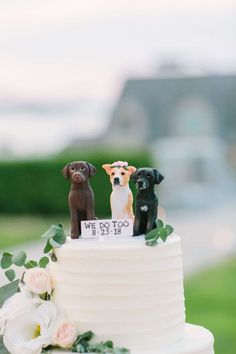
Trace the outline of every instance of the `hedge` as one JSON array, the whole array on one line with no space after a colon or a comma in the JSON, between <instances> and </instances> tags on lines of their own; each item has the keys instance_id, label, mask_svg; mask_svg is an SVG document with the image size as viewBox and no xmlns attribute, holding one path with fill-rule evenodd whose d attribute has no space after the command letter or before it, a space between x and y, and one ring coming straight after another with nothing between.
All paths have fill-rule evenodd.
<instances>
[{"instance_id":1,"label":"hedge","mask_svg":"<svg viewBox=\"0 0 236 354\"><path fill-rule=\"evenodd\" d=\"M7 214L36 214L49 215L58 214L65 215L69 213L68 209L67 198L70 186L69 181L65 180L61 173L62 168L70 161L79 160L85 160L89 161L97 167L97 174L92 178L90 182L95 194L95 210L98 217L110 216L110 211L109 198L111 190L110 180L101 166L105 163L111 163L117 160L124 160L137 167L144 166L151 166L151 161L150 154L146 151L135 151L123 152L101 151L85 153L81 151L75 155L61 155L48 160L18 161L0 161L0 212ZM132 182L130 188L134 188Z\"/></svg>"}]
</instances>

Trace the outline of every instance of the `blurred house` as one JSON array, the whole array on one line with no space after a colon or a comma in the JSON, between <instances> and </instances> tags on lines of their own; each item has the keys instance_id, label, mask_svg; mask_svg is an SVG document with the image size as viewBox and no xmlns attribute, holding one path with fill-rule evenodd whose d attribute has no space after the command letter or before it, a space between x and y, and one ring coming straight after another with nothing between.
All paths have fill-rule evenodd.
<instances>
[{"instance_id":1,"label":"blurred house","mask_svg":"<svg viewBox=\"0 0 236 354\"><path fill-rule=\"evenodd\" d=\"M165 200L172 205L203 205L208 202L221 200L231 188L231 176L229 171L228 156L231 156L231 164L235 163L236 158L234 154L230 153L236 147L236 75L220 76L182 76L171 77L140 79L132 79L127 81L113 114L109 130L105 140L115 145L122 142L133 147L150 145L156 162L167 177L166 181L162 188L165 188Z\"/></svg>"}]
</instances>

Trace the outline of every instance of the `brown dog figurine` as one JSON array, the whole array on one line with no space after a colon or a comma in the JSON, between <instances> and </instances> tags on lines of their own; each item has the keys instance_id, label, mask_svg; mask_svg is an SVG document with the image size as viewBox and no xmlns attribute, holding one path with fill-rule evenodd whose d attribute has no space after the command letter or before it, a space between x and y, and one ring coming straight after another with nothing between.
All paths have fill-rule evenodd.
<instances>
[{"instance_id":1,"label":"brown dog figurine","mask_svg":"<svg viewBox=\"0 0 236 354\"><path fill-rule=\"evenodd\" d=\"M88 162L82 161L76 161L67 164L62 171L63 176L67 179L71 179L71 187L68 199L70 211L71 219L71 238L74 239L79 238L81 231L81 227L80 222L83 220L95 220L94 207L94 194L89 184L89 178L96 174L96 169L93 165Z\"/></svg>"}]
</instances>

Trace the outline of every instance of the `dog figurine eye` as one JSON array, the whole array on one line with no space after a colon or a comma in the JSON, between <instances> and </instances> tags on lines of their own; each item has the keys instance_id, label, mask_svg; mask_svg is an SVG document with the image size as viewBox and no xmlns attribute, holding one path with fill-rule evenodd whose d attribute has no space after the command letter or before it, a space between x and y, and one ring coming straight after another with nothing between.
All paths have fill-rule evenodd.
<instances>
[{"instance_id":1,"label":"dog figurine eye","mask_svg":"<svg viewBox=\"0 0 236 354\"><path fill-rule=\"evenodd\" d=\"M125 173L126 172L121 172L121 176L122 174L124 177Z\"/></svg>"},{"instance_id":2,"label":"dog figurine eye","mask_svg":"<svg viewBox=\"0 0 236 354\"><path fill-rule=\"evenodd\" d=\"M75 167L71 167L71 170L74 171L75 169Z\"/></svg>"},{"instance_id":3,"label":"dog figurine eye","mask_svg":"<svg viewBox=\"0 0 236 354\"><path fill-rule=\"evenodd\" d=\"M113 176L116 174L113 172L110 174Z\"/></svg>"},{"instance_id":4,"label":"dog figurine eye","mask_svg":"<svg viewBox=\"0 0 236 354\"><path fill-rule=\"evenodd\" d=\"M82 165L81 170L85 170L85 167L83 166Z\"/></svg>"}]
</instances>

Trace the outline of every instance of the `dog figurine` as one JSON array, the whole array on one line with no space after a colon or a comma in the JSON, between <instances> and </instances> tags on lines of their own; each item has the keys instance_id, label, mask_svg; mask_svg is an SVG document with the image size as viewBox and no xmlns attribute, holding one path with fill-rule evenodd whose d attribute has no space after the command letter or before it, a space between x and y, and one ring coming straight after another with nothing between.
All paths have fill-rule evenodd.
<instances>
[{"instance_id":1,"label":"dog figurine","mask_svg":"<svg viewBox=\"0 0 236 354\"><path fill-rule=\"evenodd\" d=\"M156 195L154 191L154 186L160 184L164 178L156 169L148 168L138 168L131 178L136 184L138 190L136 198L136 205L134 225L133 232L133 236L137 236L139 235L146 234L152 230L157 227L156 222L158 211L158 200Z\"/></svg>"},{"instance_id":2,"label":"dog figurine","mask_svg":"<svg viewBox=\"0 0 236 354\"><path fill-rule=\"evenodd\" d=\"M80 237L81 231L81 226L80 222L83 220L95 220L94 207L94 194L89 184L89 178L95 175L96 169L93 165L88 162L80 161L76 161L67 164L63 169L62 173L65 179L71 179L71 188L69 194L68 201L70 210L71 220L71 238L76 239Z\"/></svg>"},{"instance_id":3,"label":"dog figurine","mask_svg":"<svg viewBox=\"0 0 236 354\"><path fill-rule=\"evenodd\" d=\"M133 196L131 191L129 187L129 183L130 177L136 170L136 168L132 166L128 166L128 162L118 161L111 164L105 164L102 166L106 172L110 177L110 181L112 185L113 192L111 193L110 202L112 214L112 219L120 219L129 218L129 219L134 217L133 212Z\"/></svg>"}]
</instances>

